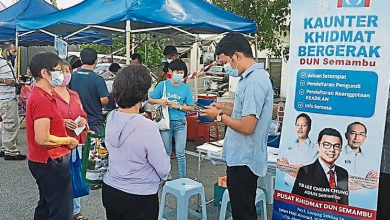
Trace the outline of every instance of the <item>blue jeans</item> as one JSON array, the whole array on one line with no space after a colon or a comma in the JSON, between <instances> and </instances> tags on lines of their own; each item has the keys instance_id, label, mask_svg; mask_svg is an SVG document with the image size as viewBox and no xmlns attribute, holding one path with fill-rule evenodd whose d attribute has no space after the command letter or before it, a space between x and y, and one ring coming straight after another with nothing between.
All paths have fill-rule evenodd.
<instances>
[{"instance_id":1,"label":"blue jeans","mask_svg":"<svg viewBox=\"0 0 390 220\"><path fill-rule=\"evenodd\" d=\"M186 163L185 150L186 144L187 128L187 124L186 119L181 119L183 120L171 121L170 122L170 129L168 130L161 130L160 132L166 151L167 154L170 155L172 151L172 137L174 138L175 142L177 161L178 159L178 164L179 174L180 178L186 177Z\"/></svg>"},{"instance_id":2,"label":"blue jeans","mask_svg":"<svg viewBox=\"0 0 390 220\"><path fill-rule=\"evenodd\" d=\"M80 213L80 208L81 210L80 203L80 198L74 198L73 201L73 216L74 216L79 213Z\"/></svg>"}]
</instances>

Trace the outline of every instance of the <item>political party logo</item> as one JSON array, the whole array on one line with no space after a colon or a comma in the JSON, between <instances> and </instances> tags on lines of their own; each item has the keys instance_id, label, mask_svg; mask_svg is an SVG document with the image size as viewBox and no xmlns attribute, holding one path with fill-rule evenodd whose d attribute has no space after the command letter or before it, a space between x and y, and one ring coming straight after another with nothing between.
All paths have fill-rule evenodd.
<instances>
[{"instance_id":1,"label":"political party logo","mask_svg":"<svg viewBox=\"0 0 390 220\"><path fill-rule=\"evenodd\" d=\"M338 0L337 8L346 7L370 7L370 1L372 0Z\"/></svg>"}]
</instances>

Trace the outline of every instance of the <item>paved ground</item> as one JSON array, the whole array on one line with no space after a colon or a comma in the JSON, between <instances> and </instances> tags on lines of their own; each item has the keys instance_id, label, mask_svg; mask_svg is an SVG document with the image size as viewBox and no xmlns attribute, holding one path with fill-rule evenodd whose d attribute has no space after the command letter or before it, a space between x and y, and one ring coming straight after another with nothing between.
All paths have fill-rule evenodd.
<instances>
[{"instance_id":1,"label":"paved ground","mask_svg":"<svg viewBox=\"0 0 390 220\"><path fill-rule=\"evenodd\" d=\"M29 171L26 161L4 161L1 157L0 162L0 220L28 220L32 219L34 209L38 200L38 193L37 186ZM101 200L101 190L91 191L89 196L83 197L81 201L82 209L82 213L91 220L101 220L106 219L104 209ZM205 186L206 199L209 200L213 198L213 184L217 181L217 177L225 175L225 166L220 165L216 166L209 161L202 161L202 171L200 181ZM187 155L187 161L188 177L194 179L197 175L197 158L191 155ZM218 219L220 209L211 203L207 205L208 219L214 220ZM22 152L26 153L27 149L26 145L25 130L20 130L19 138ZM177 161L173 159L172 164L173 176L177 178ZM173 208L176 202L173 198L168 198L168 208ZM187 145L187 150L194 151L196 143L190 142ZM190 207L196 207L196 200L194 198L190 202ZM268 215L270 220L270 215L271 207L268 207Z\"/></svg>"}]
</instances>

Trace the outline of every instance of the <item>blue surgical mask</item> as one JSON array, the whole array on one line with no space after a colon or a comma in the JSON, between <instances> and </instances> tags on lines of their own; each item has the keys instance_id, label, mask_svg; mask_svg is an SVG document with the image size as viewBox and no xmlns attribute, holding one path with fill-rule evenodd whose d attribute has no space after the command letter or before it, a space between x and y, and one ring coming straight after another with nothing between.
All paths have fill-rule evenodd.
<instances>
[{"instance_id":1,"label":"blue surgical mask","mask_svg":"<svg viewBox=\"0 0 390 220\"><path fill-rule=\"evenodd\" d=\"M180 83L184 81L184 74L174 73L172 78L176 83Z\"/></svg>"},{"instance_id":2,"label":"blue surgical mask","mask_svg":"<svg viewBox=\"0 0 390 220\"><path fill-rule=\"evenodd\" d=\"M54 87L62 86L64 79L64 75L62 71L52 71L51 73L51 77L52 79L50 80L50 84Z\"/></svg>"},{"instance_id":3,"label":"blue surgical mask","mask_svg":"<svg viewBox=\"0 0 390 220\"><path fill-rule=\"evenodd\" d=\"M229 62L224 65L224 69L227 74L233 77L237 77L239 76L238 67L238 61L235 69L233 69L231 65L231 63L230 65L231 59Z\"/></svg>"}]
</instances>

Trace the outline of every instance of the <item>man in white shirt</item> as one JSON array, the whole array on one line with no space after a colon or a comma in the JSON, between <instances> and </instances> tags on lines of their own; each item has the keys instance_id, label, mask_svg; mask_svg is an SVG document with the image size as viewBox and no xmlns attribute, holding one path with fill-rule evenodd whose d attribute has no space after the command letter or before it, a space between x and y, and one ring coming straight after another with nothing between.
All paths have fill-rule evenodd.
<instances>
[{"instance_id":1,"label":"man in white shirt","mask_svg":"<svg viewBox=\"0 0 390 220\"><path fill-rule=\"evenodd\" d=\"M350 176L349 187L350 190L355 190L367 188L376 188L378 187L377 183L379 176L378 172L375 168L375 163L370 156L367 156L368 152L362 148L363 145L367 138L367 128L363 123L359 122L354 122L348 125L345 135L347 142L341 153L340 158L337 163L341 166L345 168L348 172ZM367 184L367 181L358 181L362 178L364 178L372 180L372 184Z\"/></svg>"},{"instance_id":2,"label":"man in white shirt","mask_svg":"<svg viewBox=\"0 0 390 220\"><path fill-rule=\"evenodd\" d=\"M5 43L2 47L2 52L0 55L0 114L2 118L1 145L0 153L0 157L4 157L5 160L25 160L26 156L21 154L17 148L18 140L19 123L18 112L18 104L16 92L17 78L11 62L16 53L16 48L13 44L9 43Z\"/></svg>"}]
</instances>

